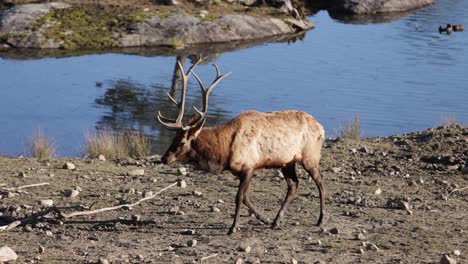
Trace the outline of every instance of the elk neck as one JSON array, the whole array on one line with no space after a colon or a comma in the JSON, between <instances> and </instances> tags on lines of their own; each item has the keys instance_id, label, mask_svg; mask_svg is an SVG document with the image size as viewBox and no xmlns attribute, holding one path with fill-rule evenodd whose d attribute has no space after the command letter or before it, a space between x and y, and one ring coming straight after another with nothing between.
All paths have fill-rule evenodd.
<instances>
[{"instance_id":1,"label":"elk neck","mask_svg":"<svg viewBox=\"0 0 468 264\"><path fill-rule=\"evenodd\" d=\"M229 159L230 151L229 151L234 131L230 126L222 125L220 126L207 128L203 128L196 139L192 140L192 146L190 155L191 159L197 163L200 168L215 174L220 174L225 168Z\"/></svg>"}]
</instances>

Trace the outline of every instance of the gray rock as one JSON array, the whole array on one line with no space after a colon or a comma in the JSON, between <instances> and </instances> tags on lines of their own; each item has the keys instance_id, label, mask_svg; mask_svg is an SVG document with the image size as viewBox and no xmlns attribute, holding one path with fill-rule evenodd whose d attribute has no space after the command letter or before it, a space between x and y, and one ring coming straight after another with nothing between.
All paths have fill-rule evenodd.
<instances>
[{"instance_id":1,"label":"gray rock","mask_svg":"<svg viewBox=\"0 0 468 264\"><path fill-rule=\"evenodd\" d=\"M151 191L145 191L144 193L144 197L147 198L153 196L153 192Z\"/></svg>"},{"instance_id":2,"label":"gray rock","mask_svg":"<svg viewBox=\"0 0 468 264\"><path fill-rule=\"evenodd\" d=\"M186 188L187 186L187 182L186 184L185 180L181 179L183 180L179 180L178 182L178 186L181 188Z\"/></svg>"},{"instance_id":3,"label":"gray rock","mask_svg":"<svg viewBox=\"0 0 468 264\"><path fill-rule=\"evenodd\" d=\"M23 177L21 178L27 177L26 173L22 171L18 173L18 177Z\"/></svg>"},{"instance_id":4,"label":"gray rock","mask_svg":"<svg viewBox=\"0 0 468 264\"><path fill-rule=\"evenodd\" d=\"M242 252L249 253L251 250L252 249L251 246L245 243L243 243L239 245L238 250Z\"/></svg>"},{"instance_id":5,"label":"gray rock","mask_svg":"<svg viewBox=\"0 0 468 264\"><path fill-rule=\"evenodd\" d=\"M382 190L383 189L379 188L375 190L374 193L376 195L380 195L382 192Z\"/></svg>"},{"instance_id":6,"label":"gray rock","mask_svg":"<svg viewBox=\"0 0 468 264\"><path fill-rule=\"evenodd\" d=\"M243 259L242 258L238 258L237 260L236 258L235 264L244 264L245 263Z\"/></svg>"},{"instance_id":7,"label":"gray rock","mask_svg":"<svg viewBox=\"0 0 468 264\"><path fill-rule=\"evenodd\" d=\"M104 155L102 154L101 153L98 157L98 160L102 161L106 161L106 159Z\"/></svg>"},{"instance_id":8,"label":"gray rock","mask_svg":"<svg viewBox=\"0 0 468 264\"><path fill-rule=\"evenodd\" d=\"M337 167L333 167L332 170L334 173L337 173L341 171L341 168Z\"/></svg>"},{"instance_id":9,"label":"gray rock","mask_svg":"<svg viewBox=\"0 0 468 264\"><path fill-rule=\"evenodd\" d=\"M40 200L40 205L48 207L50 207L54 205L54 201L51 199L43 199L45 200Z\"/></svg>"},{"instance_id":10,"label":"gray rock","mask_svg":"<svg viewBox=\"0 0 468 264\"><path fill-rule=\"evenodd\" d=\"M78 190L69 190L65 191L65 196L69 198L73 198L77 197L80 193Z\"/></svg>"},{"instance_id":11,"label":"gray rock","mask_svg":"<svg viewBox=\"0 0 468 264\"><path fill-rule=\"evenodd\" d=\"M143 170L145 169L137 169L130 171L126 174L129 176L144 176L145 171Z\"/></svg>"},{"instance_id":12,"label":"gray rock","mask_svg":"<svg viewBox=\"0 0 468 264\"><path fill-rule=\"evenodd\" d=\"M465 166L462 170L462 174L468 174L468 166Z\"/></svg>"},{"instance_id":13,"label":"gray rock","mask_svg":"<svg viewBox=\"0 0 468 264\"><path fill-rule=\"evenodd\" d=\"M331 4L331 9L340 12L355 14L374 14L378 13L399 12L405 11L422 7L432 4L434 0L333 0Z\"/></svg>"},{"instance_id":14,"label":"gray rock","mask_svg":"<svg viewBox=\"0 0 468 264\"><path fill-rule=\"evenodd\" d=\"M440 264L455 264L458 262L455 259L451 258L447 255L443 255L441 259L440 260Z\"/></svg>"},{"instance_id":15,"label":"gray rock","mask_svg":"<svg viewBox=\"0 0 468 264\"><path fill-rule=\"evenodd\" d=\"M12 249L6 246L2 246L1 248L0 246L0 262L2 262L15 261L18 257L15 251Z\"/></svg>"},{"instance_id":16,"label":"gray rock","mask_svg":"<svg viewBox=\"0 0 468 264\"><path fill-rule=\"evenodd\" d=\"M293 264L298 264L298 262L295 258L291 258L290 263Z\"/></svg>"},{"instance_id":17,"label":"gray rock","mask_svg":"<svg viewBox=\"0 0 468 264\"><path fill-rule=\"evenodd\" d=\"M454 250L453 253L455 256L460 256L461 254L460 250Z\"/></svg>"},{"instance_id":18,"label":"gray rock","mask_svg":"<svg viewBox=\"0 0 468 264\"><path fill-rule=\"evenodd\" d=\"M44 247L40 245L38 248L38 252L41 254L43 254L45 252L45 248Z\"/></svg>"},{"instance_id":19,"label":"gray rock","mask_svg":"<svg viewBox=\"0 0 468 264\"><path fill-rule=\"evenodd\" d=\"M73 163L67 162L61 167L64 169L71 170L75 170L76 168L76 167Z\"/></svg>"},{"instance_id":20,"label":"gray rock","mask_svg":"<svg viewBox=\"0 0 468 264\"><path fill-rule=\"evenodd\" d=\"M141 217L141 216L137 214L133 214L135 215L132 215L132 221L140 221Z\"/></svg>"},{"instance_id":21,"label":"gray rock","mask_svg":"<svg viewBox=\"0 0 468 264\"><path fill-rule=\"evenodd\" d=\"M106 259L102 257L101 256L98 260L98 264L109 264L110 263L109 260Z\"/></svg>"},{"instance_id":22,"label":"gray rock","mask_svg":"<svg viewBox=\"0 0 468 264\"><path fill-rule=\"evenodd\" d=\"M187 175L187 171L185 167L179 167L177 170L178 174L182 176L186 176Z\"/></svg>"},{"instance_id":23,"label":"gray rock","mask_svg":"<svg viewBox=\"0 0 468 264\"><path fill-rule=\"evenodd\" d=\"M365 234L360 233L356 235L356 239L359 240L364 240L367 238L363 235Z\"/></svg>"},{"instance_id":24,"label":"gray rock","mask_svg":"<svg viewBox=\"0 0 468 264\"><path fill-rule=\"evenodd\" d=\"M216 212L217 213L222 211L218 208L214 206L212 206L211 209L212 212Z\"/></svg>"},{"instance_id":25,"label":"gray rock","mask_svg":"<svg viewBox=\"0 0 468 264\"><path fill-rule=\"evenodd\" d=\"M196 191L193 191L193 195L199 197L203 195L202 192L198 191L194 190Z\"/></svg>"},{"instance_id":26,"label":"gray rock","mask_svg":"<svg viewBox=\"0 0 468 264\"><path fill-rule=\"evenodd\" d=\"M197 244L197 240L193 239L188 241L187 242L187 246L190 247L195 247Z\"/></svg>"},{"instance_id":27,"label":"gray rock","mask_svg":"<svg viewBox=\"0 0 468 264\"><path fill-rule=\"evenodd\" d=\"M48 232L47 230L45 234L47 235L45 236L52 237L53 237L53 233L52 232L48 230Z\"/></svg>"},{"instance_id":28,"label":"gray rock","mask_svg":"<svg viewBox=\"0 0 468 264\"><path fill-rule=\"evenodd\" d=\"M331 229L328 231L332 234L338 234L339 232L338 228L335 227Z\"/></svg>"}]
</instances>

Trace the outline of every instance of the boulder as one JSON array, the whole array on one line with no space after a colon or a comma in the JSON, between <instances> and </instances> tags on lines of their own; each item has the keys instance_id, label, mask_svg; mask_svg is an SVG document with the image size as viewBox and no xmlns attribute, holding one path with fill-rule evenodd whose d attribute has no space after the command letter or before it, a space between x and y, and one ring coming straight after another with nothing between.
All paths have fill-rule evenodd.
<instances>
[{"instance_id":1,"label":"boulder","mask_svg":"<svg viewBox=\"0 0 468 264\"><path fill-rule=\"evenodd\" d=\"M331 10L337 11L345 13L356 14L374 14L378 13L399 12L405 11L422 7L433 3L433 0L333 0L331 4Z\"/></svg>"},{"instance_id":2,"label":"boulder","mask_svg":"<svg viewBox=\"0 0 468 264\"><path fill-rule=\"evenodd\" d=\"M12 261L15 261L18 257L15 251L10 248L6 246L2 246L4 247L0 247L0 263Z\"/></svg>"}]
</instances>

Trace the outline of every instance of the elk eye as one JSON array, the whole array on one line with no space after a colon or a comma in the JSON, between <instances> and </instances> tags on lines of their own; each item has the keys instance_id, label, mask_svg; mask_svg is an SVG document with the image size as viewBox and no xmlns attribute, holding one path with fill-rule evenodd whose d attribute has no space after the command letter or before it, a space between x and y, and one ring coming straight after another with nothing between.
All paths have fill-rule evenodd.
<instances>
[{"instance_id":1,"label":"elk eye","mask_svg":"<svg viewBox=\"0 0 468 264\"><path fill-rule=\"evenodd\" d=\"M181 142L180 145L180 146L184 146L185 144L185 142Z\"/></svg>"}]
</instances>

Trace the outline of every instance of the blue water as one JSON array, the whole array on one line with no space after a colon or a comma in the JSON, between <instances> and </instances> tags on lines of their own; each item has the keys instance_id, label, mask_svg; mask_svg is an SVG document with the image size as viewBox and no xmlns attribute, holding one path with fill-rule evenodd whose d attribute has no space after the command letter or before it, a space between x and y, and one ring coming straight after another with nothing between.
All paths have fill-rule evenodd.
<instances>
[{"instance_id":1,"label":"blue water","mask_svg":"<svg viewBox=\"0 0 468 264\"><path fill-rule=\"evenodd\" d=\"M217 63L222 72L233 71L231 75L220 83L211 94L209 125L222 123L243 111L253 109L264 111L295 109L306 111L314 116L325 126L328 136L337 135L338 128L358 113L364 136L383 136L419 130L439 125L444 117L456 118L459 123L468 124L467 84L468 80L468 31L439 35L438 27L447 23L468 25L468 1L438 0L435 4L391 22L379 23L344 23L331 18L325 10L308 18L317 26L307 33L304 40L293 43L269 43L235 51L218 54L210 63ZM39 127L56 140L58 156L78 156L83 146L85 131L108 126L116 128L130 127L143 130L155 139L155 152L163 152L173 134L161 130L155 119L158 110L169 114L174 111L164 96L170 89L176 57L172 56L149 57L109 53L97 55L21 60L0 58L0 155L15 155L26 153L30 135ZM214 70L209 64L197 66L197 73L208 84L214 76ZM193 79L189 87L188 104L199 104L198 87ZM99 88L95 82L102 82ZM187 58L186 67L191 63Z\"/></svg>"}]
</instances>

